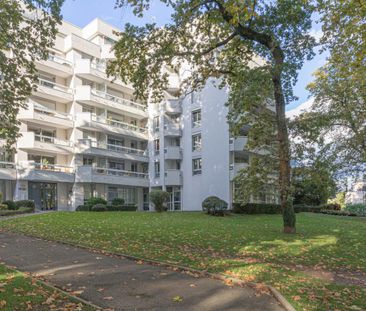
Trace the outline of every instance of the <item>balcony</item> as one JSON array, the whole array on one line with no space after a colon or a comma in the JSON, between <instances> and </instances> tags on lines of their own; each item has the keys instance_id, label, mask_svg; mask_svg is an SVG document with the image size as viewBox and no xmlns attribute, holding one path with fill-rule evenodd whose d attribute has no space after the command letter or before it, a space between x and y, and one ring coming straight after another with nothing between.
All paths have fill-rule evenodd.
<instances>
[{"instance_id":1,"label":"balcony","mask_svg":"<svg viewBox=\"0 0 366 311\"><path fill-rule=\"evenodd\" d=\"M18 170L18 178L24 180L39 181L56 182L60 182L73 183L75 178L74 172L74 168L70 166L61 165L55 164L37 163L33 161L24 161L19 163Z\"/></svg>"},{"instance_id":2,"label":"balcony","mask_svg":"<svg viewBox=\"0 0 366 311\"><path fill-rule=\"evenodd\" d=\"M168 79L168 91L175 92L179 91L180 87L180 80L178 74L174 73L170 73Z\"/></svg>"},{"instance_id":3,"label":"balcony","mask_svg":"<svg viewBox=\"0 0 366 311\"><path fill-rule=\"evenodd\" d=\"M165 110L167 114L180 114L182 113L182 109L180 100L176 99L169 99L171 100L166 100L165 105Z\"/></svg>"},{"instance_id":4,"label":"balcony","mask_svg":"<svg viewBox=\"0 0 366 311\"><path fill-rule=\"evenodd\" d=\"M94 131L107 132L107 133L116 134L137 138L143 140L147 140L148 136L147 129L130 124L126 123L116 120L97 116L94 114L86 112L87 113L80 113L76 116L75 127L82 128Z\"/></svg>"},{"instance_id":5,"label":"balcony","mask_svg":"<svg viewBox=\"0 0 366 311\"><path fill-rule=\"evenodd\" d=\"M132 86L124 83L119 79L115 79L112 77L108 77L106 72L107 66L106 62L102 61L93 60L87 59L78 59L75 64L75 74L83 78L103 84L107 84L108 86L112 86L116 87L121 91L132 93L133 91Z\"/></svg>"},{"instance_id":6,"label":"balcony","mask_svg":"<svg viewBox=\"0 0 366 311\"><path fill-rule=\"evenodd\" d=\"M47 80L41 79L39 79L39 81L37 89L34 93L34 95L50 100L55 101L62 103L66 103L74 101L73 100L73 89L63 85L57 84L53 82Z\"/></svg>"},{"instance_id":7,"label":"balcony","mask_svg":"<svg viewBox=\"0 0 366 311\"><path fill-rule=\"evenodd\" d=\"M167 136L171 136L175 137L183 135L182 134L181 128L179 123L167 122L164 125L164 135Z\"/></svg>"},{"instance_id":8,"label":"balcony","mask_svg":"<svg viewBox=\"0 0 366 311\"><path fill-rule=\"evenodd\" d=\"M236 175L237 177L238 172L242 169L247 168L249 164L247 163L236 163L234 164L230 164L230 180L233 180Z\"/></svg>"},{"instance_id":9,"label":"balcony","mask_svg":"<svg viewBox=\"0 0 366 311\"><path fill-rule=\"evenodd\" d=\"M96 106L102 108L108 108L118 113L122 111L126 114L136 118L141 119L147 118L147 107L144 105L125 99L103 92L93 89L87 85L85 85L76 87L75 100L89 105Z\"/></svg>"},{"instance_id":10,"label":"balcony","mask_svg":"<svg viewBox=\"0 0 366 311\"><path fill-rule=\"evenodd\" d=\"M113 45L111 44L103 44L101 48L101 58L104 59L114 59L115 57L115 55L113 49Z\"/></svg>"},{"instance_id":11,"label":"balcony","mask_svg":"<svg viewBox=\"0 0 366 311\"><path fill-rule=\"evenodd\" d=\"M165 174L165 185L168 186L177 186L182 185L182 175L180 170L174 169L166 169Z\"/></svg>"},{"instance_id":12,"label":"balcony","mask_svg":"<svg viewBox=\"0 0 366 311\"><path fill-rule=\"evenodd\" d=\"M47 60L40 61L36 63L36 67L38 70L47 72L60 77L65 78L69 77L73 75L73 63L63 58L50 54Z\"/></svg>"},{"instance_id":13,"label":"balcony","mask_svg":"<svg viewBox=\"0 0 366 311\"><path fill-rule=\"evenodd\" d=\"M21 121L30 121L47 126L58 127L56 128L66 129L73 128L73 123L72 116L68 114L49 109L38 104L30 100L26 109L20 111L17 118Z\"/></svg>"},{"instance_id":14,"label":"balcony","mask_svg":"<svg viewBox=\"0 0 366 311\"><path fill-rule=\"evenodd\" d=\"M63 154L67 155L73 152L73 144L69 141L53 137L35 134L34 132L23 132L21 137L18 140L17 144L17 148L25 150L31 150L41 152L47 152L55 154Z\"/></svg>"},{"instance_id":15,"label":"balcony","mask_svg":"<svg viewBox=\"0 0 366 311\"><path fill-rule=\"evenodd\" d=\"M99 183L104 184L123 185L141 187L148 187L149 183L148 174L140 172L135 172L122 170L110 169L101 167L87 166L79 166L76 172L76 182L87 183Z\"/></svg>"},{"instance_id":16,"label":"balcony","mask_svg":"<svg viewBox=\"0 0 366 311\"><path fill-rule=\"evenodd\" d=\"M239 152L244 151L245 146L247 145L248 139L246 136L239 136L241 137L231 138L230 139L230 151L237 151Z\"/></svg>"},{"instance_id":17,"label":"balcony","mask_svg":"<svg viewBox=\"0 0 366 311\"><path fill-rule=\"evenodd\" d=\"M78 143L75 152L83 154L89 154L104 157L122 158L127 160L144 162L148 163L147 150L135 149L122 146L109 144L105 143L102 143L88 139L82 139L78 141Z\"/></svg>"},{"instance_id":18,"label":"balcony","mask_svg":"<svg viewBox=\"0 0 366 311\"><path fill-rule=\"evenodd\" d=\"M15 163L11 162L0 161L0 180L16 180L16 167Z\"/></svg>"},{"instance_id":19,"label":"balcony","mask_svg":"<svg viewBox=\"0 0 366 311\"><path fill-rule=\"evenodd\" d=\"M100 57L100 46L86 39L74 34L69 34L64 40L64 51L65 53L71 50L76 50L92 56L95 57Z\"/></svg>"},{"instance_id":20,"label":"balcony","mask_svg":"<svg viewBox=\"0 0 366 311\"><path fill-rule=\"evenodd\" d=\"M168 146L164 148L165 159L168 160L181 160L182 158L182 151L180 147L178 146Z\"/></svg>"}]
</instances>

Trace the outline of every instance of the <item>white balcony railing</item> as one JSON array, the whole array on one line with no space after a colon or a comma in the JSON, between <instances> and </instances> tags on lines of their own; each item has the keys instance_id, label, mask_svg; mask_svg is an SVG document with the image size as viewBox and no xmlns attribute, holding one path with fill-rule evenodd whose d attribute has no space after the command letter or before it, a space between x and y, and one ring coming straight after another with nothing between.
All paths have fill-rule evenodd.
<instances>
[{"instance_id":1,"label":"white balcony railing","mask_svg":"<svg viewBox=\"0 0 366 311\"><path fill-rule=\"evenodd\" d=\"M34 164L35 169L40 170L50 171L54 172L73 173L74 173L74 168L70 166L61 165L57 164L36 163L35 163Z\"/></svg>"},{"instance_id":2,"label":"white balcony railing","mask_svg":"<svg viewBox=\"0 0 366 311\"><path fill-rule=\"evenodd\" d=\"M49 88L66 93L71 94L73 94L73 89L66 86L55 83L51 81L46 80L39 78L38 81L39 81L39 85L42 86Z\"/></svg>"},{"instance_id":3,"label":"white balcony railing","mask_svg":"<svg viewBox=\"0 0 366 311\"><path fill-rule=\"evenodd\" d=\"M95 69L101 72L106 73L107 66L106 62L102 61L98 61L95 59L93 60L92 60L90 64L91 68Z\"/></svg>"},{"instance_id":4,"label":"white balcony railing","mask_svg":"<svg viewBox=\"0 0 366 311\"><path fill-rule=\"evenodd\" d=\"M0 168L5 169L15 169L16 167L15 163L11 162L4 161L0 161Z\"/></svg>"},{"instance_id":5,"label":"white balcony railing","mask_svg":"<svg viewBox=\"0 0 366 311\"><path fill-rule=\"evenodd\" d=\"M146 156L147 155L147 151L146 150L131 148L123 146L111 144L100 143L96 141L91 141L91 146L95 148L103 149L120 152L142 156Z\"/></svg>"},{"instance_id":6,"label":"white balcony railing","mask_svg":"<svg viewBox=\"0 0 366 311\"><path fill-rule=\"evenodd\" d=\"M146 173L130 171L113 169L108 168L96 167L94 169L93 167L93 172L97 174L107 175L111 176L120 176L133 177L145 179L148 179L148 174Z\"/></svg>"},{"instance_id":7,"label":"white balcony railing","mask_svg":"<svg viewBox=\"0 0 366 311\"><path fill-rule=\"evenodd\" d=\"M50 109L39 104L30 100L30 102L33 106L34 108L34 112L40 113L51 116L64 119L72 120L72 116L69 114Z\"/></svg>"},{"instance_id":8,"label":"white balcony railing","mask_svg":"<svg viewBox=\"0 0 366 311\"><path fill-rule=\"evenodd\" d=\"M41 141L39 142L49 143L62 146L72 147L72 142L54 137L50 136L43 135L39 134L35 134L34 137L35 137L35 141Z\"/></svg>"},{"instance_id":9,"label":"white balcony railing","mask_svg":"<svg viewBox=\"0 0 366 311\"><path fill-rule=\"evenodd\" d=\"M93 95L97 96L116 103L123 105L123 106L132 107L139 110L144 111L146 111L146 106L126 99L115 96L105 92L99 91L95 89L92 89L91 91Z\"/></svg>"},{"instance_id":10,"label":"white balcony railing","mask_svg":"<svg viewBox=\"0 0 366 311\"><path fill-rule=\"evenodd\" d=\"M105 124L110 125L117 128L120 128L133 131L144 134L147 133L147 129L142 127L141 127L131 124L126 123L118 120L107 118L97 116L94 114L92 114L92 121L93 121Z\"/></svg>"},{"instance_id":11,"label":"white balcony railing","mask_svg":"<svg viewBox=\"0 0 366 311\"><path fill-rule=\"evenodd\" d=\"M61 57L51 54L49 54L48 60L49 60L56 63L70 67L74 66L73 65L73 63Z\"/></svg>"}]
</instances>

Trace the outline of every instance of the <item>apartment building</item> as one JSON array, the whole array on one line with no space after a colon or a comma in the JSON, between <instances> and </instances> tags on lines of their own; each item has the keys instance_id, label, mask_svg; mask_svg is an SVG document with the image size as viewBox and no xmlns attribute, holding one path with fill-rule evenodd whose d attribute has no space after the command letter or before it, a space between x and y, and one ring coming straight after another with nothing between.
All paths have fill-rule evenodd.
<instances>
[{"instance_id":1,"label":"apartment building","mask_svg":"<svg viewBox=\"0 0 366 311\"><path fill-rule=\"evenodd\" d=\"M124 198L126 203L136 204L139 210L149 210L148 194L151 189L164 189L172 194L168 206L170 210L201 210L201 203L208 195L215 195L230 203L232 199L234 177L238 170L248 165L251 154L244 149L247 139L244 132L242 137L231 139L227 122L226 91L215 88L211 82L200 92L181 98L174 97L179 87L179 75L171 73L165 100L157 105L134 100L132 87L117 79L108 78L106 74L106 62L114 57L111 49L116 39L115 28L99 19L95 19L82 29L63 21L48 60L37 63L39 74L39 86L29 99L26 108L19 113L21 136L17 143L15 156L0 152L0 190L6 199L33 199L38 209L73 210L91 196L100 196L110 200L116 197Z\"/></svg>"}]
</instances>

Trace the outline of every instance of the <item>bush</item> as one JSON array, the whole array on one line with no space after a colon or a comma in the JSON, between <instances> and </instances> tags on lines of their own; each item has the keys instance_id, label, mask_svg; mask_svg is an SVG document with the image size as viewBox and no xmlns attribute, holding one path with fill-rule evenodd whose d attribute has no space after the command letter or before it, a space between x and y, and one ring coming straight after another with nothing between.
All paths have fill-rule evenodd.
<instances>
[{"instance_id":1,"label":"bush","mask_svg":"<svg viewBox=\"0 0 366 311\"><path fill-rule=\"evenodd\" d=\"M5 201L1 204L4 204L8 206L8 208L6 209L11 210L18 210L19 208L16 204L16 203L10 200L6 200L8 201Z\"/></svg>"},{"instance_id":2,"label":"bush","mask_svg":"<svg viewBox=\"0 0 366 311\"><path fill-rule=\"evenodd\" d=\"M233 203L233 211L234 213L243 214L281 214L282 212L281 206L278 204L253 203L252 203Z\"/></svg>"},{"instance_id":3,"label":"bush","mask_svg":"<svg viewBox=\"0 0 366 311\"><path fill-rule=\"evenodd\" d=\"M170 196L170 194L168 192L160 190L154 190L149 193L149 197L150 201L154 204L155 210L158 212L162 212L167 210L165 204L169 198Z\"/></svg>"},{"instance_id":4,"label":"bush","mask_svg":"<svg viewBox=\"0 0 366 311\"><path fill-rule=\"evenodd\" d=\"M92 207L98 204L100 204L107 205L107 201L103 198L99 197L91 197L93 198L89 198L84 204L84 205L88 206L91 211Z\"/></svg>"},{"instance_id":5,"label":"bush","mask_svg":"<svg viewBox=\"0 0 366 311\"><path fill-rule=\"evenodd\" d=\"M350 212L354 213L360 216L366 216L366 204L347 204L344 210Z\"/></svg>"},{"instance_id":6,"label":"bush","mask_svg":"<svg viewBox=\"0 0 366 311\"><path fill-rule=\"evenodd\" d=\"M8 205L4 204L0 204L0 209L1 211L8 210Z\"/></svg>"},{"instance_id":7,"label":"bush","mask_svg":"<svg viewBox=\"0 0 366 311\"><path fill-rule=\"evenodd\" d=\"M135 211L137 210L137 206L133 204L127 204L123 205L108 205L107 208L108 211Z\"/></svg>"},{"instance_id":8,"label":"bush","mask_svg":"<svg viewBox=\"0 0 366 311\"><path fill-rule=\"evenodd\" d=\"M343 210L324 210L324 209L320 211L320 213L329 215L346 216L359 216L356 213Z\"/></svg>"},{"instance_id":9,"label":"bush","mask_svg":"<svg viewBox=\"0 0 366 311\"><path fill-rule=\"evenodd\" d=\"M210 196L205 199L202 203L202 207L203 211L207 212L207 214L218 216L224 216L225 211L227 210L228 204L223 200L215 196Z\"/></svg>"},{"instance_id":10,"label":"bush","mask_svg":"<svg viewBox=\"0 0 366 311\"><path fill-rule=\"evenodd\" d=\"M35 205L34 201L30 200L21 200L13 202L16 204L16 208L18 209L23 207L25 208L29 208L35 210Z\"/></svg>"},{"instance_id":11,"label":"bush","mask_svg":"<svg viewBox=\"0 0 366 311\"><path fill-rule=\"evenodd\" d=\"M339 211L341 210L341 205L337 203L327 203L329 204L325 204L320 206L322 210L326 210Z\"/></svg>"},{"instance_id":12,"label":"bush","mask_svg":"<svg viewBox=\"0 0 366 311\"><path fill-rule=\"evenodd\" d=\"M310 212L319 213L321 209L321 207L319 206L314 206L303 204L297 204L299 205L294 205L294 209L295 213L306 212Z\"/></svg>"},{"instance_id":13,"label":"bush","mask_svg":"<svg viewBox=\"0 0 366 311\"><path fill-rule=\"evenodd\" d=\"M76 211L89 211L91 210L90 206L86 205L79 205L76 209Z\"/></svg>"},{"instance_id":14,"label":"bush","mask_svg":"<svg viewBox=\"0 0 366 311\"><path fill-rule=\"evenodd\" d=\"M102 212L107 211L107 208L105 204L101 204L99 203L100 204L95 204L91 209L91 211L98 212Z\"/></svg>"},{"instance_id":15,"label":"bush","mask_svg":"<svg viewBox=\"0 0 366 311\"><path fill-rule=\"evenodd\" d=\"M11 216L34 212L34 209L30 208L21 208L18 210L0 210L0 216Z\"/></svg>"},{"instance_id":16,"label":"bush","mask_svg":"<svg viewBox=\"0 0 366 311\"><path fill-rule=\"evenodd\" d=\"M113 206L118 205L124 205L125 201L123 198L115 198L112 200L112 204Z\"/></svg>"}]
</instances>

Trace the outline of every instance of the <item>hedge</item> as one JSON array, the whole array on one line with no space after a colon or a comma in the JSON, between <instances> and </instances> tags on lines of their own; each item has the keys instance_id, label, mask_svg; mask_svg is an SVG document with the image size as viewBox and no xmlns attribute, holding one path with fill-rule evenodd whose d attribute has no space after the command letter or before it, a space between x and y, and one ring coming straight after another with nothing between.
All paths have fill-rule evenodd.
<instances>
[{"instance_id":1,"label":"hedge","mask_svg":"<svg viewBox=\"0 0 366 311\"><path fill-rule=\"evenodd\" d=\"M0 210L0 216L11 216L23 214L28 213L33 213L34 211L34 209L30 208L21 208L17 210Z\"/></svg>"},{"instance_id":2,"label":"hedge","mask_svg":"<svg viewBox=\"0 0 366 311\"><path fill-rule=\"evenodd\" d=\"M231 210L235 213L242 214L278 214L282 213L281 206L278 204L271 204L251 203L233 203L233 210Z\"/></svg>"},{"instance_id":3,"label":"hedge","mask_svg":"<svg viewBox=\"0 0 366 311\"><path fill-rule=\"evenodd\" d=\"M294 207L295 213L306 212L310 212L319 213L321 209L321 206L315 206L303 204L297 204L299 205L294 205Z\"/></svg>"},{"instance_id":4,"label":"hedge","mask_svg":"<svg viewBox=\"0 0 366 311\"><path fill-rule=\"evenodd\" d=\"M135 211L137 210L137 206L133 204L125 204L123 205L106 205L106 211ZM91 209L93 208L88 205L79 205L76 209L76 211L96 211L94 210Z\"/></svg>"},{"instance_id":5,"label":"hedge","mask_svg":"<svg viewBox=\"0 0 366 311\"><path fill-rule=\"evenodd\" d=\"M18 210L19 208L15 202L10 200L9 200L2 202L2 204L7 205L7 209L10 210Z\"/></svg>"},{"instance_id":6,"label":"hedge","mask_svg":"<svg viewBox=\"0 0 366 311\"><path fill-rule=\"evenodd\" d=\"M30 208L34 210L35 209L35 205L34 201L30 200L19 200L14 202L17 208L25 207L26 208Z\"/></svg>"}]
</instances>

